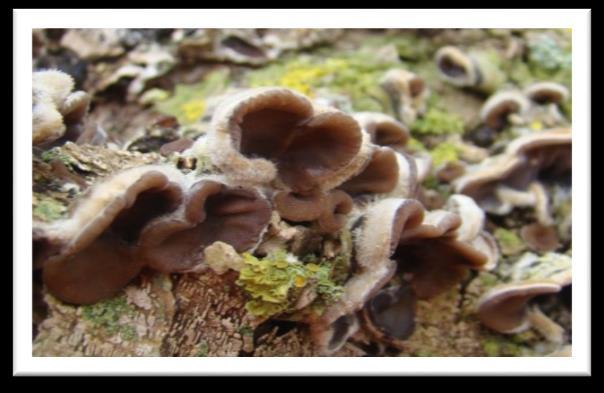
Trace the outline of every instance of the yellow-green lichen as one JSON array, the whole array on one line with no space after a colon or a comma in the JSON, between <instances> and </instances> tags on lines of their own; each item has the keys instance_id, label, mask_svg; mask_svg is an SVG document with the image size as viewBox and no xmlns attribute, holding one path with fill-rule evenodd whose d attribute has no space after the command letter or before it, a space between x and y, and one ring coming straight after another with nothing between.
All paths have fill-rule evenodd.
<instances>
[{"instance_id":1,"label":"yellow-green lichen","mask_svg":"<svg viewBox=\"0 0 604 393\"><path fill-rule=\"evenodd\" d=\"M493 233L500 247L502 253L506 255L511 255L519 253L525 249L525 244L516 233L510 230L503 228L497 228Z\"/></svg>"},{"instance_id":2,"label":"yellow-green lichen","mask_svg":"<svg viewBox=\"0 0 604 393\"><path fill-rule=\"evenodd\" d=\"M428 108L426 112L417 119L411 126L411 133L421 136L424 135L437 135L460 134L464 132L464 123L463 119L460 115L450 112L443 108L438 95L432 94L428 100L427 104Z\"/></svg>"},{"instance_id":3,"label":"yellow-green lichen","mask_svg":"<svg viewBox=\"0 0 604 393\"><path fill-rule=\"evenodd\" d=\"M493 336L487 338L482 341L482 348L486 356L491 357L513 357L530 356L530 352L528 348L518 344L506 339Z\"/></svg>"},{"instance_id":4,"label":"yellow-green lichen","mask_svg":"<svg viewBox=\"0 0 604 393\"><path fill-rule=\"evenodd\" d=\"M379 86L379 82L385 71L400 64L388 62L374 61L351 55L341 55L327 58L302 56L280 62L258 70L251 71L247 76L247 83L250 87L271 86L280 86L293 89L313 98L319 89L349 97L354 111L380 111L391 113L390 100L385 91Z\"/></svg>"},{"instance_id":5,"label":"yellow-green lichen","mask_svg":"<svg viewBox=\"0 0 604 393\"><path fill-rule=\"evenodd\" d=\"M209 346L207 342L202 340L198 345L198 349L195 355L198 357L204 357L208 356L209 348Z\"/></svg>"},{"instance_id":6,"label":"yellow-green lichen","mask_svg":"<svg viewBox=\"0 0 604 393\"><path fill-rule=\"evenodd\" d=\"M434 167L437 167L443 164L459 160L459 147L451 143L444 142L438 144L435 148L429 151Z\"/></svg>"},{"instance_id":7,"label":"yellow-green lichen","mask_svg":"<svg viewBox=\"0 0 604 393\"><path fill-rule=\"evenodd\" d=\"M170 115L175 116L181 124L186 125L192 124L198 121L204 114L206 107L206 99L211 96L219 94L225 90L229 81L229 71L224 69L220 69L211 72L199 83L188 85L177 85L171 97L155 103L155 108L160 112Z\"/></svg>"},{"instance_id":8,"label":"yellow-green lichen","mask_svg":"<svg viewBox=\"0 0 604 393\"><path fill-rule=\"evenodd\" d=\"M33 215L34 217L43 221L53 221L61 218L67 211L66 207L50 198L45 198L37 201L33 209Z\"/></svg>"},{"instance_id":9,"label":"yellow-green lichen","mask_svg":"<svg viewBox=\"0 0 604 393\"><path fill-rule=\"evenodd\" d=\"M135 309L132 305L128 304L125 296L122 295L117 297L99 302L92 305L86 305L82 307L82 318L91 323L94 327L103 329L109 335L115 335L119 334L124 340L131 340L136 338L137 334L134 327L121 321L122 317L133 317L135 313Z\"/></svg>"},{"instance_id":10,"label":"yellow-green lichen","mask_svg":"<svg viewBox=\"0 0 604 393\"><path fill-rule=\"evenodd\" d=\"M55 160L60 160L64 164L68 166L74 163L73 159L68 155L62 152L61 151L60 147L56 147L49 150L47 150L41 153L40 158L45 162L49 163Z\"/></svg>"},{"instance_id":11,"label":"yellow-green lichen","mask_svg":"<svg viewBox=\"0 0 604 393\"><path fill-rule=\"evenodd\" d=\"M310 285L314 287L318 295L318 300L327 303L335 301L342 293L342 288L334 283L330 277L332 267L329 263L314 264L316 263L303 264L294 256L283 251L270 254L266 258L259 259L248 253L242 254L246 266L241 270L237 284L244 288L250 299L246 304L246 310L256 317L267 317L284 312L291 311L301 290Z\"/></svg>"}]
</instances>

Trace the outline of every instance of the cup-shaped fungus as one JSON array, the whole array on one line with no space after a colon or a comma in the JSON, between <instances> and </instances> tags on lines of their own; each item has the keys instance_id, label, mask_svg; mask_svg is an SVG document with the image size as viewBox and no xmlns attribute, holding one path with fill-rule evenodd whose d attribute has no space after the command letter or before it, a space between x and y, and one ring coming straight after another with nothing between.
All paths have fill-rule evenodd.
<instances>
[{"instance_id":1,"label":"cup-shaped fungus","mask_svg":"<svg viewBox=\"0 0 604 393\"><path fill-rule=\"evenodd\" d=\"M537 82L539 83L534 83L526 87L523 92L530 100L538 104L550 104L548 103L561 104L569 97L569 91L565 86L554 82Z\"/></svg>"},{"instance_id":2,"label":"cup-shaped fungus","mask_svg":"<svg viewBox=\"0 0 604 393\"><path fill-rule=\"evenodd\" d=\"M414 331L415 326L416 302L416 296L414 291L407 285L399 285L380 290L375 296L368 301L365 307L360 313L364 328L375 339L395 347L402 348L404 340L410 337Z\"/></svg>"},{"instance_id":3,"label":"cup-shaped fungus","mask_svg":"<svg viewBox=\"0 0 604 393\"><path fill-rule=\"evenodd\" d=\"M175 210L182 201L182 175L174 169L168 167L151 165L125 170L93 186L75 208L69 218L53 222L43 227L48 244L59 244L54 255L49 255L43 264L43 280L51 294L66 302L80 304L90 304L113 295L137 275L143 265L141 260L135 256L135 249L143 227L155 217Z\"/></svg>"},{"instance_id":4,"label":"cup-shaped fungus","mask_svg":"<svg viewBox=\"0 0 604 393\"><path fill-rule=\"evenodd\" d=\"M490 256L475 248L472 241L461 241L456 238L461 222L460 217L453 213L441 210L424 214L424 208L418 201L410 199L387 198L374 203L358 218L350 223L354 238L355 250L352 275L344 285L344 292L339 301L330 306L318 320L310 322L316 335L331 328L333 323L344 316L353 314L360 310L399 272L409 289L420 299L427 299L436 296L457 283L464 277L468 269L481 269L489 260ZM407 333L408 326L400 329L382 328L392 332L391 337L404 337ZM378 307L384 311L390 310L391 305L396 310L397 301L392 301ZM391 317L385 315L386 320L391 321ZM471 230L466 230L467 237ZM408 300L400 298L403 303Z\"/></svg>"},{"instance_id":5,"label":"cup-shaped fungus","mask_svg":"<svg viewBox=\"0 0 604 393\"><path fill-rule=\"evenodd\" d=\"M380 201L373 205L361 216L351 221L351 229L355 238L354 270L351 277L344 285L344 291L339 301L330 306L317 321L311 323L313 334L320 338L320 333L331 329L332 324L347 315L351 315L363 308L366 302L382 288L396 274L396 262L389 259L397 245L401 232L418 227L421 223L424 212L422 205L417 201L410 199L400 199L388 198ZM320 340L315 340L316 344L321 346Z\"/></svg>"},{"instance_id":6,"label":"cup-shaped fungus","mask_svg":"<svg viewBox=\"0 0 604 393\"><path fill-rule=\"evenodd\" d=\"M204 260L204 249L218 240L230 245L238 252L252 250L258 243L270 220L271 208L267 200L255 190L238 187L229 187L217 181L208 179L199 181L191 186L180 209L171 214L156 218L147 225L141 234L138 255L148 267L165 272L181 272L192 271L201 267Z\"/></svg>"},{"instance_id":7,"label":"cup-shaped fungus","mask_svg":"<svg viewBox=\"0 0 604 393\"><path fill-rule=\"evenodd\" d=\"M416 120L417 116L426 111L426 102L429 92L423 79L417 75L409 71L401 69L392 69L385 74L381 81L381 85L389 95L395 111L399 118L406 124L411 124Z\"/></svg>"},{"instance_id":8,"label":"cup-shaped fungus","mask_svg":"<svg viewBox=\"0 0 604 393\"><path fill-rule=\"evenodd\" d=\"M484 124L492 129L499 130L505 127L508 122L508 117L512 114L517 114L521 116L529 110L530 106L530 102L524 95L517 91L511 90L505 90L496 93L489 97L482 107L480 113L480 118Z\"/></svg>"},{"instance_id":9,"label":"cup-shaped fungus","mask_svg":"<svg viewBox=\"0 0 604 393\"><path fill-rule=\"evenodd\" d=\"M534 206L538 222L544 225L552 225L552 219L549 210L548 196L542 184L551 180L558 181L570 175L572 163L571 154L571 145L572 141L570 129L564 128L544 131L525 136L519 137L508 145L504 153L490 158L480 164L467 167L467 174L453 181L456 192L465 194L475 199L478 204L489 213L501 215L509 213L514 207L527 206Z\"/></svg>"},{"instance_id":10,"label":"cup-shaped fungus","mask_svg":"<svg viewBox=\"0 0 604 393\"><path fill-rule=\"evenodd\" d=\"M356 333L360 327L359 320L356 314L348 314L340 317L326 328L322 326L310 324L310 330L316 349L317 347L319 355L328 355L337 351L346 343L348 339Z\"/></svg>"},{"instance_id":11,"label":"cup-shaped fungus","mask_svg":"<svg viewBox=\"0 0 604 393\"><path fill-rule=\"evenodd\" d=\"M414 197L417 186L417 175L416 160L402 151L410 136L407 128L393 118L379 113L364 112L355 114L355 118L362 127L364 137L361 152L347 168L349 177L339 188L355 196L366 194L385 194L400 197Z\"/></svg>"},{"instance_id":12,"label":"cup-shaped fungus","mask_svg":"<svg viewBox=\"0 0 604 393\"><path fill-rule=\"evenodd\" d=\"M328 192L318 192L308 195L300 195L285 191L281 191L275 194L273 198L274 206L281 217L289 221L296 222L316 222L319 233L333 233L338 231L344 227L347 214L352 210L353 204L352 200L348 194L340 190L333 190Z\"/></svg>"},{"instance_id":13,"label":"cup-shaped fungus","mask_svg":"<svg viewBox=\"0 0 604 393\"><path fill-rule=\"evenodd\" d=\"M228 179L260 185L274 180L297 193L310 193L317 189L333 188L333 183L341 183L345 178L337 179L340 170L352 162L359 152L362 144L362 135L359 125L352 117L334 109L315 110L307 98L291 90L282 88L256 88L237 93L226 99L221 103L214 114L208 140L209 151L214 165L223 170Z\"/></svg>"},{"instance_id":14,"label":"cup-shaped fungus","mask_svg":"<svg viewBox=\"0 0 604 393\"><path fill-rule=\"evenodd\" d=\"M454 46L446 46L439 49L435 55L435 61L441 77L446 81L455 86L470 88L484 92L489 93L497 89L504 81L502 73L490 59L489 57L481 53L466 53Z\"/></svg>"},{"instance_id":15,"label":"cup-shaped fungus","mask_svg":"<svg viewBox=\"0 0 604 393\"><path fill-rule=\"evenodd\" d=\"M359 123L363 130L367 132L370 136L370 141L374 144L380 146L386 146L396 150L402 149L406 144L410 138L410 132L404 125L393 118L385 114L372 112L359 112L353 116Z\"/></svg>"},{"instance_id":16,"label":"cup-shaped fungus","mask_svg":"<svg viewBox=\"0 0 604 393\"><path fill-rule=\"evenodd\" d=\"M493 287L480 297L476 305L476 309L481 322L486 326L501 333L516 333L521 332L531 327L535 328L549 340L555 342L562 342L563 328L543 314L537 305L531 301L537 297L559 293L563 287L570 285L572 280L571 258L563 254L548 253L540 257L531 253L525 253L512 267L511 282Z\"/></svg>"},{"instance_id":17,"label":"cup-shaped fungus","mask_svg":"<svg viewBox=\"0 0 604 393\"><path fill-rule=\"evenodd\" d=\"M83 130L82 121L88 111L90 96L82 91L73 92L74 82L72 76L57 70L34 71L33 78L33 136L32 141L34 145L44 145L55 141L63 137L68 140L76 140Z\"/></svg>"}]
</instances>

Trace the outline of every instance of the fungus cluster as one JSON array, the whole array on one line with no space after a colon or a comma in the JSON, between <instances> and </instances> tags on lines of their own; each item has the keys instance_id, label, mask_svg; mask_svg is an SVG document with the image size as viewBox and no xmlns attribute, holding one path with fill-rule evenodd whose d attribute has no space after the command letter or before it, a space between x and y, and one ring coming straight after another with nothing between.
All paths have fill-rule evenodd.
<instances>
[{"instance_id":1,"label":"fungus cluster","mask_svg":"<svg viewBox=\"0 0 604 393\"><path fill-rule=\"evenodd\" d=\"M332 354L359 332L378 342L401 350L414 330L417 301L436 298L464 280L471 270L493 270L497 265L499 250L493 237L485 229L485 213L507 214L516 206L534 206L540 225L552 225L547 195L539 179L570 172L570 129L553 129L514 140L503 153L451 174L442 171L441 178L451 178L456 194L450 195L442 209L429 211L419 202L421 184L432 171L431 157L406 150L410 135L407 125L423 112L427 91L422 79L403 70L389 71L382 83L398 108L399 120L381 113L365 112L350 114L321 105L290 89L274 87L247 89L224 97L213 110L209 131L196 139L180 138L162 146L162 155L175 154L208 159L207 171L184 173L170 164L147 165L120 171L96 182L83 194L65 219L34 225L34 266L43 270L43 280L50 293L67 303L90 304L114 295L145 268L167 273L197 272L210 267L220 274L231 268L240 272L238 283L251 297L247 310L264 318L289 313L307 325L320 354ZM538 283L522 277L483 296L477 308L482 323L500 332L518 331L526 325L524 318L530 313L534 321L544 320L537 311L528 313L527 300L540 294L557 292L571 281L552 274ZM75 118L81 120L89 103L82 94L72 93L73 84L66 83L61 89L38 89L38 105L53 116L34 118L34 143L58 140ZM337 286L332 279L331 265L313 265L298 257L275 258L274 248L291 252L299 234L309 234L335 239L344 232L352 234L350 260ZM461 86L483 86L485 74L471 58L456 58L462 55L452 50L436 55L447 76ZM320 313L299 312L316 300L321 283L334 286ZM553 98L541 91L527 89L525 98L541 103ZM525 228L522 237L546 236L534 228ZM495 120L485 117L485 124L495 127ZM553 246L534 246L538 250L550 250ZM229 44L243 50L233 39ZM278 281L261 275L268 272ZM512 111L523 110L521 102ZM77 110L71 103L76 95Z\"/></svg>"}]
</instances>

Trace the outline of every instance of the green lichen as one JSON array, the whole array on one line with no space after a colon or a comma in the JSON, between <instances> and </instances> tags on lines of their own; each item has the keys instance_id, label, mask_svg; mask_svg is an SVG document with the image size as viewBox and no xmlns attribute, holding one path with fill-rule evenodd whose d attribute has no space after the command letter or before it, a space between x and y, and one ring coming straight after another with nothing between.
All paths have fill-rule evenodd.
<instances>
[{"instance_id":1,"label":"green lichen","mask_svg":"<svg viewBox=\"0 0 604 393\"><path fill-rule=\"evenodd\" d=\"M137 338L135 327L119 321L124 316L129 317L133 317L135 313L135 309L132 305L128 304L125 296L122 295L117 297L99 302L92 305L86 305L82 307L82 315L83 319L88 321L97 328L103 329L109 335L114 335L118 334L125 340L131 340Z\"/></svg>"},{"instance_id":2,"label":"green lichen","mask_svg":"<svg viewBox=\"0 0 604 393\"><path fill-rule=\"evenodd\" d=\"M324 263L318 264L312 263L304 264L294 256L283 251L279 251L268 255L266 258L259 259L248 253L242 254L246 266L241 270L237 284L244 288L250 299L246 304L246 310L256 317L267 317L292 310L299 295L304 288L310 285L316 289L320 301L330 303L336 300L342 293L342 288L334 283L330 277L332 264Z\"/></svg>"},{"instance_id":3,"label":"green lichen","mask_svg":"<svg viewBox=\"0 0 604 393\"><path fill-rule=\"evenodd\" d=\"M405 147L407 149L412 152L422 152L427 151L427 149L423 144L422 142L415 138L411 137L408 141Z\"/></svg>"},{"instance_id":4,"label":"green lichen","mask_svg":"<svg viewBox=\"0 0 604 393\"><path fill-rule=\"evenodd\" d=\"M155 103L155 107L159 112L175 116L182 125L189 125L195 123L202 117L205 112L207 98L211 96L216 95L224 91L228 85L230 72L225 69L220 69L211 72L199 83L188 85L177 85L171 97Z\"/></svg>"},{"instance_id":5,"label":"green lichen","mask_svg":"<svg viewBox=\"0 0 604 393\"><path fill-rule=\"evenodd\" d=\"M249 326L246 325L239 328L238 333L242 335L243 336L247 336L252 337L254 334L254 329L250 326Z\"/></svg>"},{"instance_id":6,"label":"green lichen","mask_svg":"<svg viewBox=\"0 0 604 393\"><path fill-rule=\"evenodd\" d=\"M344 54L323 58L319 56L301 56L284 60L261 69L252 71L247 75L247 83L250 87L271 86L280 86L289 88L311 97L315 96L319 90L349 97L352 103L352 109L356 111L379 111L392 113L389 98L384 90L379 86L379 82L385 71L396 66L400 67L400 63L385 62L364 58L357 55Z\"/></svg>"},{"instance_id":7,"label":"green lichen","mask_svg":"<svg viewBox=\"0 0 604 393\"><path fill-rule=\"evenodd\" d=\"M419 136L430 135L439 135L460 134L464 132L464 122L462 116L449 112L444 108L440 98L436 94L432 94L427 102L428 110L411 125L411 132Z\"/></svg>"},{"instance_id":8,"label":"green lichen","mask_svg":"<svg viewBox=\"0 0 604 393\"><path fill-rule=\"evenodd\" d=\"M52 199L45 198L38 201L35 205L33 209L33 215L34 217L43 221L53 221L62 218L67 211L66 207Z\"/></svg>"},{"instance_id":9,"label":"green lichen","mask_svg":"<svg viewBox=\"0 0 604 393\"><path fill-rule=\"evenodd\" d=\"M443 142L438 144L435 148L429 151L434 167L437 167L443 164L459 160L459 149L456 145L447 142Z\"/></svg>"},{"instance_id":10,"label":"green lichen","mask_svg":"<svg viewBox=\"0 0 604 393\"><path fill-rule=\"evenodd\" d=\"M546 33L533 38L528 41L528 55L526 59L519 57L516 58L506 64L506 73L511 80L522 86L535 82L544 80L557 82L569 87L571 86L572 72L572 57L570 45L570 39L566 45L559 43Z\"/></svg>"},{"instance_id":11,"label":"green lichen","mask_svg":"<svg viewBox=\"0 0 604 393\"><path fill-rule=\"evenodd\" d=\"M198 345L198 349L196 353L196 356L199 357L204 357L208 356L209 348L209 346L207 342L205 341L201 341Z\"/></svg>"},{"instance_id":12,"label":"green lichen","mask_svg":"<svg viewBox=\"0 0 604 393\"><path fill-rule=\"evenodd\" d=\"M520 252L525 249L525 244L516 233L510 230L503 228L498 228L494 231L494 235L498 243L503 254L507 255L511 255L516 254Z\"/></svg>"},{"instance_id":13,"label":"green lichen","mask_svg":"<svg viewBox=\"0 0 604 393\"><path fill-rule=\"evenodd\" d=\"M47 150L41 153L40 158L45 162L49 163L55 160L59 160L67 166L73 164L72 158L66 154L62 153L60 147L56 147L49 150Z\"/></svg>"},{"instance_id":14,"label":"green lichen","mask_svg":"<svg viewBox=\"0 0 604 393\"><path fill-rule=\"evenodd\" d=\"M485 339L482 343L482 348L486 356L491 357L513 357L530 356L528 348L513 342L504 338L492 336Z\"/></svg>"}]
</instances>

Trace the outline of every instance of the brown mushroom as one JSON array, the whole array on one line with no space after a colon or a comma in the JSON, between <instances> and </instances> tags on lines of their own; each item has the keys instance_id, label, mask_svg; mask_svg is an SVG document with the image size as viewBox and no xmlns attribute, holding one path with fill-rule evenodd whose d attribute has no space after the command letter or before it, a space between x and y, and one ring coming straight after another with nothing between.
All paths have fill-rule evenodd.
<instances>
[{"instance_id":1,"label":"brown mushroom","mask_svg":"<svg viewBox=\"0 0 604 393\"><path fill-rule=\"evenodd\" d=\"M362 128L370 135L370 139L373 144L380 146L386 146L396 150L401 150L410 138L410 132L407 127L395 119L385 114L372 112L359 112L353 116L359 123Z\"/></svg>"},{"instance_id":2,"label":"brown mushroom","mask_svg":"<svg viewBox=\"0 0 604 393\"><path fill-rule=\"evenodd\" d=\"M143 227L153 218L176 209L182 200L182 184L177 172L162 166L144 166L121 172L92 187L75 208L68 219L57 221L42 227L48 244L54 245L55 254L47 253L47 257L43 264L43 280L49 291L63 301L79 304L89 304L111 296L128 283L142 269L142 261L134 257L134 251Z\"/></svg>"},{"instance_id":3,"label":"brown mushroom","mask_svg":"<svg viewBox=\"0 0 604 393\"><path fill-rule=\"evenodd\" d=\"M534 206L538 221L545 225L551 225L551 215L549 209L548 196L540 182L553 180L558 181L569 175L572 164L571 137L570 129L553 129L520 137L509 144L504 153L491 157L480 164L468 167L465 175L452 181L456 192L465 194L475 199L480 206L488 212L501 215L509 213L515 206Z\"/></svg>"},{"instance_id":4,"label":"brown mushroom","mask_svg":"<svg viewBox=\"0 0 604 393\"><path fill-rule=\"evenodd\" d=\"M273 200L276 209L280 216L287 220L295 222L311 222L316 221L318 229L320 233L333 233L339 231L345 224L346 216L353 208L352 200L348 194L340 190L333 190L327 193L322 193L318 192L308 195L301 195L283 191L276 193Z\"/></svg>"},{"instance_id":5,"label":"brown mushroom","mask_svg":"<svg viewBox=\"0 0 604 393\"><path fill-rule=\"evenodd\" d=\"M417 299L415 293L411 287L407 285L399 285L380 290L376 295L367 302L364 309L360 313L364 328L378 341L383 342L400 349L404 346L403 341L409 338L414 331Z\"/></svg>"},{"instance_id":6,"label":"brown mushroom","mask_svg":"<svg viewBox=\"0 0 604 393\"><path fill-rule=\"evenodd\" d=\"M522 227L520 231L521 237L532 250L545 252L557 249L560 245L557 233L554 227L546 226L539 223L534 223Z\"/></svg>"},{"instance_id":7,"label":"brown mushroom","mask_svg":"<svg viewBox=\"0 0 604 393\"><path fill-rule=\"evenodd\" d=\"M181 208L172 214L156 218L146 226L141 234L138 255L146 264L154 269L165 272L181 272L194 270L201 267L204 259L204 249L216 241L221 241L230 245L238 252L251 250L257 245L271 218L271 207L267 200L255 190L238 187L230 187L213 180L200 180L191 187Z\"/></svg>"},{"instance_id":8,"label":"brown mushroom","mask_svg":"<svg viewBox=\"0 0 604 393\"><path fill-rule=\"evenodd\" d=\"M484 103L479 116L485 125L493 129L501 129L506 125L510 114L517 113L520 115L524 114L529 108L530 104L527 98L519 92L513 91L501 91L489 97L485 103Z\"/></svg>"},{"instance_id":9,"label":"brown mushroom","mask_svg":"<svg viewBox=\"0 0 604 393\"><path fill-rule=\"evenodd\" d=\"M554 82L538 82L527 86L524 90L524 94L533 101L539 104L545 104L549 103L560 104L568 98L569 92L565 86Z\"/></svg>"},{"instance_id":10,"label":"brown mushroom","mask_svg":"<svg viewBox=\"0 0 604 393\"><path fill-rule=\"evenodd\" d=\"M361 149L362 135L359 125L352 117L334 109L314 109L308 99L294 91L282 88L256 88L235 94L222 102L214 114L208 140L209 151L214 164L223 170L229 178L239 182L262 184L275 180L285 187L299 193L310 193L317 189L329 189L342 182L345 178L334 180L342 169L352 162Z\"/></svg>"}]
</instances>

